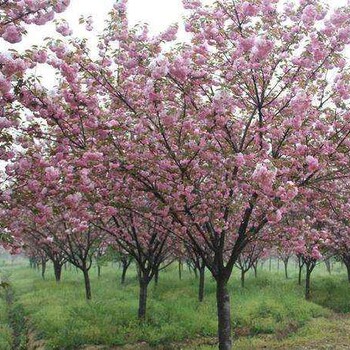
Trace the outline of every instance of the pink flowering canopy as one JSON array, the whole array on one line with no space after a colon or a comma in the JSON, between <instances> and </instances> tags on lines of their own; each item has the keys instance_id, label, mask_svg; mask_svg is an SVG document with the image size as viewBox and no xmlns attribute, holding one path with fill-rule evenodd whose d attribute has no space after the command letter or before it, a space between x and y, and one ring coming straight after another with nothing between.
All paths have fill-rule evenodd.
<instances>
[{"instance_id":1,"label":"pink flowering canopy","mask_svg":"<svg viewBox=\"0 0 350 350\"><path fill-rule=\"evenodd\" d=\"M30 24L43 25L49 21L53 20L55 13L60 13L64 11L69 4L70 0L56 0L52 1L46 0L3 0L0 4L0 38L12 44L18 43L22 40L22 36L25 32L24 24Z\"/></svg>"}]
</instances>

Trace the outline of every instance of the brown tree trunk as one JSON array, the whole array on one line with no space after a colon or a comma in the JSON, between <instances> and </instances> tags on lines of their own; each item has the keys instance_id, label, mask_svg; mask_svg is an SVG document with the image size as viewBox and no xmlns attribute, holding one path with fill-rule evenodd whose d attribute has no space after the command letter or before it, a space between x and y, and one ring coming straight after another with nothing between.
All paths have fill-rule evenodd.
<instances>
[{"instance_id":1,"label":"brown tree trunk","mask_svg":"<svg viewBox=\"0 0 350 350\"><path fill-rule=\"evenodd\" d=\"M85 286L86 298L87 300L91 300L92 295L91 294L91 287L89 275L89 271L88 270L83 268L82 271L83 269L84 280Z\"/></svg>"},{"instance_id":2,"label":"brown tree trunk","mask_svg":"<svg viewBox=\"0 0 350 350\"><path fill-rule=\"evenodd\" d=\"M331 274L331 263L329 257L327 260L326 258L324 262L328 273Z\"/></svg>"},{"instance_id":3,"label":"brown tree trunk","mask_svg":"<svg viewBox=\"0 0 350 350\"><path fill-rule=\"evenodd\" d=\"M41 268L41 275L43 280L45 279L46 265L46 260L44 259L42 259Z\"/></svg>"},{"instance_id":4,"label":"brown tree trunk","mask_svg":"<svg viewBox=\"0 0 350 350\"><path fill-rule=\"evenodd\" d=\"M148 280L145 278L140 278L139 281L139 289L140 287L139 294L139 301L138 316L139 320L144 321L146 317L147 298L148 286Z\"/></svg>"},{"instance_id":5,"label":"brown tree trunk","mask_svg":"<svg viewBox=\"0 0 350 350\"><path fill-rule=\"evenodd\" d=\"M290 278L288 276L288 263L289 259L284 259L283 261L284 265L285 277L286 279Z\"/></svg>"},{"instance_id":6,"label":"brown tree trunk","mask_svg":"<svg viewBox=\"0 0 350 350\"><path fill-rule=\"evenodd\" d=\"M305 286L305 299L308 300L309 300L311 296L310 293L310 280L311 274L310 270L307 265L306 273Z\"/></svg>"},{"instance_id":7,"label":"brown tree trunk","mask_svg":"<svg viewBox=\"0 0 350 350\"><path fill-rule=\"evenodd\" d=\"M302 271L302 266L299 266L298 281L298 285L301 285Z\"/></svg>"},{"instance_id":8,"label":"brown tree trunk","mask_svg":"<svg viewBox=\"0 0 350 350\"><path fill-rule=\"evenodd\" d=\"M102 277L101 276L101 266L99 265L97 265L98 274L98 278Z\"/></svg>"},{"instance_id":9,"label":"brown tree trunk","mask_svg":"<svg viewBox=\"0 0 350 350\"><path fill-rule=\"evenodd\" d=\"M230 299L229 294L227 288L227 280L218 277L217 281L216 296L217 302L218 326L219 350L232 350L231 329L231 324L230 303Z\"/></svg>"},{"instance_id":10,"label":"brown tree trunk","mask_svg":"<svg viewBox=\"0 0 350 350\"><path fill-rule=\"evenodd\" d=\"M155 285L157 286L158 285L159 277L159 269L157 269L154 276Z\"/></svg>"},{"instance_id":11,"label":"brown tree trunk","mask_svg":"<svg viewBox=\"0 0 350 350\"><path fill-rule=\"evenodd\" d=\"M241 287L244 288L245 286L245 272L242 268L241 273Z\"/></svg>"},{"instance_id":12,"label":"brown tree trunk","mask_svg":"<svg viewBox=\"0 0 350 350\"><path fill-rule=\"evenodd\" d=\"M54 269L55 278L56 282L60 282L61 278L62 265L59 262L53 261Z\"/></svg>"},{"instance_id":13,"label":"brown tree trunk","mask_svg":"<svg viewBox=\"0 0 350 350\"><path fill-rule=\"evenodd\" d=\"M301 285L302 275L303 264L304 265L302 261L302 259L299 255L298 258L298 269L299 267L298 276L298 285L302 286Z\"/></svg>"},{"instance_id":14,"label":"brown tree trunk","mask_svg":"<svg viewBox=\"0 0 350 350\"><path fill-rule=\"evenodd\" d=\"M349 283L350 283L350 259L346 258L347 257L343 257L342 261L345 265L347 270L347 274Z\"/></svg>"},{"instance_id":15,"label":"brown tree trunk","mask_svg":"<svg viewBox=\"0 0 350 350\"><path fill-rule=\"evenodd\" d=\"M203 264L199 269L199 292L198 296L199 298L199 302L202 302L204 299L204 294L205 276L205 267Z\"/></svg>"},{"instance_id":16,"label":"brown tree trunk","mask_svg":"<svg viewBox=\"0 0 350 350\"><path fill-rule=\"evenodd\" d=\"M311 279L311 274L313 270L316 265L316 262L314 261L306 261L305 263L306 267L306 271L305 290L305 298L306 300L310 300L311 296L311 289L310 285Z\"/></svg>"},{"instance_id":17,"label":"brown tree trunk","mask_svg":"<svg viewBox=\"0 0 350 350\"><path fill-rule=\"evenodd\" d=\"M179 260L178 268L179 278L181 281L182 279L182 274L183 264L181 260Z\"/></svg>"},{"instance_id":18,"label":"brown tree trunk","mask_svg":"<svg viewBox=\"0 0 350 350\"><path fill-rule=\"evenodd\" d=\"M126 273L129 266L128 264L123 262L122 265L122 271L121 280L121 284L125 284Z\"/></svg>"}]
</instances>

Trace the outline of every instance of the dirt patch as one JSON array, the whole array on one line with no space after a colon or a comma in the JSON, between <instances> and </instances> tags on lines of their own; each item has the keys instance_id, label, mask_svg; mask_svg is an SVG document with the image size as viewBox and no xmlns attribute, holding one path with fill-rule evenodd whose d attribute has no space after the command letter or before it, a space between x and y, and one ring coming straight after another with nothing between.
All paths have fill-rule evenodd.
<instances>
[{"instance_id":1,"label":"dirt patch","mask_svg":"<svg viewBox=\"0 0 350 350\"><path fill-rule=\"evenodd\" d=\"M275 334L277 340L280 341L288 337L292 334L297 332L299 328L299 324L296 322L290 322L285 328L277 330Z\"/></svg>"},{"instance_id":2,"label":"dirt patch","mask_svg":"<svg viewBox=\"0 0 350 350\"><path fill-rule=\"evenodd\" d=\"M200 338L177 343L172 343L159 345L155 346L151 346L145 342L142 342L130 345L110 347L103 346L99 346L87 345L81 349L84 350L179 350L186 349L190 348L195 349L200 346L205 345L214 346L217 342L217 338L202 337L204 338Z\"/></svg>"},{"instance_id":3,"label":"dirt patch","mask_svg":"<svg viewBox=\"0 0 350 350\"><path fill-rule=\"evenodd\" d=\"M26 350L46 350L45 341L43 340L39 340L37 339L37 335L34 329L29 329L28 327L27 336L27 346Z\"/></svg>"}]
</instances>

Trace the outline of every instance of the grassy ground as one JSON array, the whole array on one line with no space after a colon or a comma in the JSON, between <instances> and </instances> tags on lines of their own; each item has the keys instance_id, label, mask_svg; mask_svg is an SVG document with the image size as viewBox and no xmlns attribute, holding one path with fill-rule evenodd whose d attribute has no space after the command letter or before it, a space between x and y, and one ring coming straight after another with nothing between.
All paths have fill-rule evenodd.
<instances>
[{"instance_id":1,"label":"grassy ground","mask_svg":"<svg viewBox=\"0 0 350 350\"><path fill-rule=\"evenodd\" d=\"M204 303L197 302L197 280L187 271L183 273L183 279L179 281L175 266L160 274L159 286L150 285L147 323L140 325L136 318L138 303L138 290L135 270L128 271L127 285L123 286L119 284L120 272L117 267L108 266L103 269L101 278L97 278L95 270L91 271L93 300L89 302L85 302L82 276L73 269L63 271L62 281L58 286L54 280L51 269L48 270L46 281L42 281L39 273L24 265L0 268L9 275L16 295L15 306L21 305L32 326L36 331L36 336L45 339L48 349L76 349L83 345L105 345L117 349L126 344L135 344L126 348L144 350L156 347L159 349L208 350L216 349L215 343L216 327L215 285L208 273L206 281L206 295ZM350 312L349 288L344 270L338 264L330 277L321 266L316 269L313 276L313 294L311 303L303 299L303 288L296 285L296 272L291 264L291 277L288 281L274 266L273 271L261 270L257 279L252 276L248 276L244 290L239 285L238 270L234 273L230 286L232 302L233 327L235 331L236 349L350 349L350 320L344 315L335 314ZM5 319L0 319L0 349L11 349L1 343L2 339L9 344L8 329ZM0 307L0 315L7 314L1 310L6 305L1 300Z\"/></svg>"},{"instance_id":2,"label":"grassy ground","mask_svg":"<svg viewBox=\"0 0 350 350\"><path fill-rule=\"evenodd\" d=\"M0 349L3 350L8 350L12 349L12 337L11 330L8 324L7 310L7 306L5 301L2 297L0 300Z\"/></svg>"}]
</instances>

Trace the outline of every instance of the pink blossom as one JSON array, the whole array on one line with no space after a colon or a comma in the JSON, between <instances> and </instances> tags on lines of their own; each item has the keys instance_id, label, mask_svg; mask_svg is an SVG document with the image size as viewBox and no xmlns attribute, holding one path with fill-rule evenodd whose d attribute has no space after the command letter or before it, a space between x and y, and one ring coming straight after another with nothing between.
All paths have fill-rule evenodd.
<instances>
[{"instance_id":1,"label":"pink blossom","mask_svg":"<svg viewBox=\"0 0 350 350\"><path fill-rule=\"evenodd\" d=\"M319 169L319 163L318 159L312 156L308 156L307 155L306 160L308 166L308 170L309 172L313 172Z\"/></svg>"},{"instance_id":2,"label":"pink blossom","mask_svg":"<svg viewBox=\"0 0 350 350\"><path fill-rule=\"evenodd\" d=\"M276 178L276 169L268 162L270 161L266 161L263 163L258 163L252 175L252 179L256 181L258 185L260 185L263 190L267 190L267 191L271 190L273 184Z\"/></svg>"},{"instance_id":3,"label":"pink blossom","mask_svg":"<svg viewBox=\"0 0 350 350\"><path fill-rule=\"evenodd\" d=\"M64 36L68 36L72 34L72 30L70 29L68 23L66 22L65 22L58 24L56 27L56 31L62 35Z\"/></svg>"},{"instance_id":4,"label":"pink blossom","mask_svg":"<svg viewBox=\"0 0 350 350\"><path fill-rule=\"evenodd\" d=\"M279 187L276 194L280 197L282 201L289 202L293 200L297 195L298 193L298 189L295 184L291 181L288 181L284 187Z\"/></svg>"},{"instance_id":5,"label":"pink blossom","mask_svg":"<svg viewBox=\"0 0 350 350\"><path fill-rule=\"evenodd\" d=\"M1 72L0 73L0 91L3 95L4 94L8 93L11 89L11 84L8 79L7 80Z\"/></svg>"},{"instance_id":6,"label":"pink blossom","mask_svg":"<svg viewBox=\"0 0 350 350\"><path fill-rule=\"evenodd\" d=\"M245 159L243 154L242 153L238 153L236 156L235 161L236 159L236 165L239 167L243 166L245 163Z\"/></svg>"},{"instance_id":7,"label":"pink blossom","mask_svg":"<svg viewBox=\"0 0 350 350\"><path fill-rule=\"evenodd\" d=\"M11 24L7 26L6 26L5 30L2 36L2 38L12 44L20 42L22 40L22 36L21 31L17 26Z\"/></svg>"},{"instance_id":8,"label":"pink blossom","mask_svg":"<svg viewBox=\"0 0 350 350\"><path fill-rule=\"evenodd\" d=\"M317 11L315 7L315 6L310 4L306 6L302 14L302 22L303 20L304 24L309 25L313 23L317 17Z\"/></svg>"},{"instance_id":9,"label":"pink blossom","mask_svg":"<svg viewBox=\"0 0 350 350\"><path fill-rule=\"evenodd\" d=\"M245 1L242 5L242 9L244 14L248 16L254 16L256 15L258 10L257 6L247 1Z\"/></svg>"},{"instance_id":10,"label":"pink blossom","mask_svg":"<svg viewBox=\"0 0 350 350\"><path fill-rule=\"evenodd\" d=\"M169 72L169 63L167 59L165 58L158 58L154 63L151 68L152 68L152 78L157 79L159 79L166 76Z\"/></svg>"},{"instance_id":11,"label":"pink blossom","mask_svg":"<svg viewBox=\"0 0 350 350\"><path fill-rule=\"evenodd\" d=\"M314 246L312 249L311 253L311 257L317 260L320 260L322 257L322 255L317 246Z\"/></svg>"},{"instance_id":12,"label":"pink blossom","mask_svg":"<svg viewBox=\"0 0 350 350\"><path fill-rule=\"evenodd\" d=\"M281 221L282 217L282 214L280 210L278 209L272 212L268 213L266 217L269 223L274 224L275 224Z\"/></svg>"},{"instance_id":13,"label":"pink blossom","mask_svg":"<svg viewBox=\"0 0 350 350\"><path fill-rule=\"evenodd\" d=\"M46 167L45 173L45 177L47 181L55 181L59 178L60 174L60 170L52 166L51 166L47 168Z\"/></svg>"},{"instance_id":14,"label":"pink blossom","mask_svg":"<svg viewBox=\"0 0 350 350\"><path fill-rule=\"evenodd\" d=\"M47 59L47 55L46 51L42 50L38 50L40 51L35 52L33 56L33 58L36 62L41 63L45 63Z\"/></svg>"}]
</instances>

